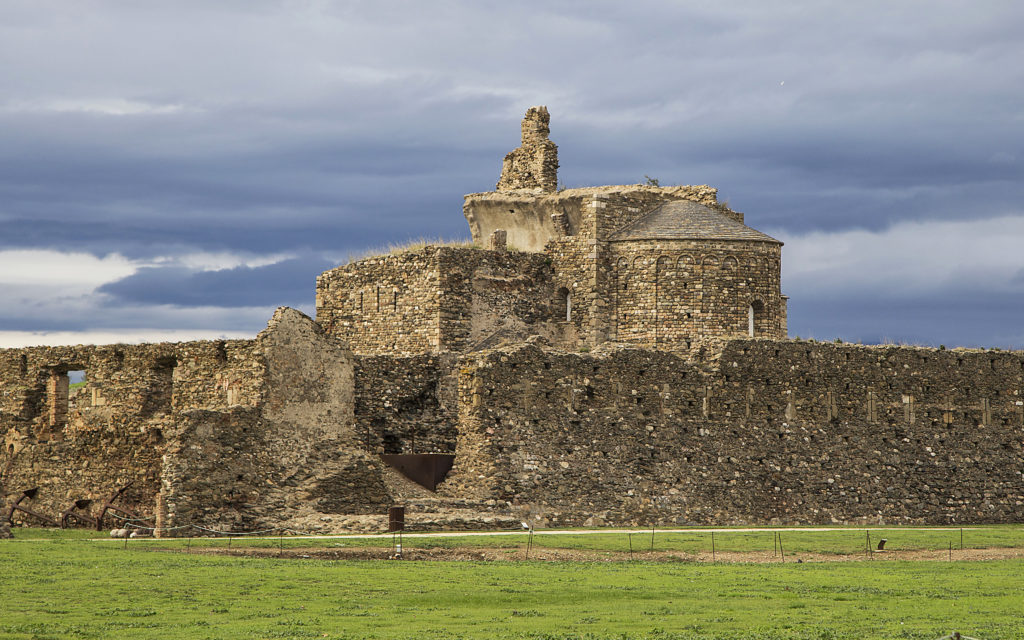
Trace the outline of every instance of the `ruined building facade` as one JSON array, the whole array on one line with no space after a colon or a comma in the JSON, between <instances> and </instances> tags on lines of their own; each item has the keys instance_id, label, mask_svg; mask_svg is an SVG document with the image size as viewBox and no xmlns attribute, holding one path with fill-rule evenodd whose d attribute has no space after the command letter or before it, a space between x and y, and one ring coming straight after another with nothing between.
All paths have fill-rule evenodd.
<instances>
[{"instance_id":1,"label":"ruined building facade","mask_svg":"<svg viewBox=\"0 0 1024 640\"><path fill-rule=\"evenodd\" d=\"M475 247L435 246L364 259L329 271L316 278L316 320L282 307L256 339L168 344L47 347L0 350L0 478L9 504L34 486L33 511L57 516L81 497L101 503L121 487L120 506L155 521L168 536L189 525L251 529L280 525L314 532L381 528L388 505L405 504L411 527L492 527L516 525L522 518L546 525L888 522L892 523L1017 522L1024 512L1024 357L1021 353L826 344L786 340L786 299L780 288L781 242L744 225L744 216L717 202L717 190L706 186L623 186L557 190L557 148L550 139L547 109L528 110L520 147L506 156L497 191L466 195L464 209ZM406 455L438 454L452 466L439 485L419 487L389 465ZM85 386L69 390L68 372L84 372ZM16 523L38 521L17 511Z\"/></svg>"}]
</instances>

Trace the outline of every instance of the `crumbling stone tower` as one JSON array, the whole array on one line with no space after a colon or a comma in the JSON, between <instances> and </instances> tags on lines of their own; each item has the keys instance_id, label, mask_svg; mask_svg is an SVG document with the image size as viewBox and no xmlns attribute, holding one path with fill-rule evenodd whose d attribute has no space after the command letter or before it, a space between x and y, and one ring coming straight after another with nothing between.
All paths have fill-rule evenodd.
<instances>
[{"instance_id":1,"label":"crumbling stone tower","mask_svg":"<svg viewBox=\"0 0 1024 640\"><path fill-rule=\"evenodd\" d=\"M496 191L534 190L545 193L555 192L557 188L557 171L558 167L557 146L549 138L550 130L549 126L550 116L546 106L536 106L528 110L521 126L521 146L506 155L503 162L502 172L496 187Z\"/></svg>"},{"instance_id":2,"label":"crumbling stone tower","mask_svg":"<svg viewBox=\"0 0 1024 640\"><path fill-rule=\"evenodd\" d=\"M465 352L540 336L550 344L571 349L614 342L687 353L712 340L739 337L780 338L786 337L786 300L780 288L781 242L744 225L744 216L717 201L717 190L706 185L664 187L638 184L556 190L557 148L548 138L550 116L546 107L531 107L522 122L522 145L507 155L497 191L465 195L464 211L476 248L428 247L420 251L371 258L325 272L317 280L317 320L328 333L347 342L356 353Z\"/></svg>"}]
</instances>

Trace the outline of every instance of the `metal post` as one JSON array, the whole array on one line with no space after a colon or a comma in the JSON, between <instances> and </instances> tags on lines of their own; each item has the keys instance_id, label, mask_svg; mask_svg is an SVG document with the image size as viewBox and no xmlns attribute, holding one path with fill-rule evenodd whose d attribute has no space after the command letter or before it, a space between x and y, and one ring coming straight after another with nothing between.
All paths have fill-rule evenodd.
<instances>
[{"instance_id":1,"label":"metal post","mask_svg":"<svg viewBox=\"0 0 1024 640\"><path fill-rule=\"evenodd\" d=\"M950 539L949 544L949 561L952 561L952 542Z\"/></svg>"},{"instance_id":2,"label":"metal post","mask_svg":"<svg viewBox=\"0 0 1024 640\"><path fill-rule=\"evenodd\" d=\"M777 557L778 553L778 538L779 534L777 531L773 533L773 557Z\"/></svg>"},{"instance_id":3,"label":"metal post","mask_svg":"<svg viewBox=\"0 0 1024 640\"><path fill-rule=\"evenodd\" d=\"M785 558L781 534L781 530L779 533L778 531L778 536L780 555L783 563L785 561L784 558Z\"/></svg>"},{"instance_id":4,"label":"metal post","mask_svg":"<svg viewBox=\"0 0 1024 640\"><path fill-rule=\"evenodd\" d=\"M963 529L961 526L960 531L960 549L963 550Z\"/></svg>"},{"instance_id":5,"label":"metal post","mask_svg":"<svg viewBox=\"0 0 1024 640\"><path fill-rule=\"evenodd\" d=\"M711 532L712 554L714 563L716 560L715 542L714 531Z\"/></svg>"},{"instance_id":6,"label":"metal post","mask_svg":"<svg viewBox=\"0 0 1024 640\"><path fill-rule=\"evenodd\" d=\"M655 524L652 524L651 543L651 547L650 549L653 554L654 548L655 528Z\"/></svg>"},{"instance_id":7,"label":"metal post","mask_svg":"<svg viewBox=\"0 0 1024 640\"><path fill-rule=\"evenodd\" d=\"M634 560L633 559L633 549L631 541L631 533L627 533L629 544L630 561Z\"/></svg>"}]
</instances>

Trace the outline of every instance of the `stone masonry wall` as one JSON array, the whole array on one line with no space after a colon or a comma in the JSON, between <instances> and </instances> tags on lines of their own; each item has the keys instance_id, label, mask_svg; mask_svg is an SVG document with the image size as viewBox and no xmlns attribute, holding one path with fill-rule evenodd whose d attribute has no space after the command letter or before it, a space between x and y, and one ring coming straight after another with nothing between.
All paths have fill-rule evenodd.
<instances>
[{"instance_id":1,"label":"stone masonry wall","mask_svg":"<svg viewBox=\"0 0 1024 640\"><path fill-rule=\"evenodd\" d=\"M539 106L528 109L521 125L521 146L505 156L501 174L495 190L502 191L525 189L553 192L557 187L557 171L558 167L557 146L549 139L550 129L550 116L546 107Z\"/></svg>"},{"instance_id":2,"label":"stone masonry wall","mask_svg":"<svg viewBox=\"0 0 1024 640\"><path fill-rule=\"evenodd\" d=\"M379 459L362 451L355 429L353 356L343 344L327 334L318 324L296 310L281 307L254 342L253 351L264 365L264 391L256 407L234 406L217 411L198 409L182 412L169 434L161 478L162 525L175 528L191 524L244 529L289 526L304 530L320 527L334 515L378 512L389 500Z\"/></svg>"},{"instance_id":3,"label":"stone masonry wall","mask_svg":"<svg viewBox=\"0 0 1024 640\"><path fill-rule=\"evenodd\" d=\"M88 498L103 502L119 487L132 484L116 505L138 513L152 514L153 499L158 489L159 447L172 420L172 379L176 361L175 346L170 344L49 347L0 350L0 468L6 469L5 481L8 492L17 493L38 486L39 494L29 506L56 519L75 499ZM80 389L68 393L68 371L84 371L86 384ZM23 514L16 516L16 522L34 522Z\"/></svg>"},{"instance_id":4,"label":"stone masonry wall","mask_svg":"<svg viewBox=\"0 0 1024 640\"><path fill-rule=\"evenodd\" d=\"M422 250L369 258L325 272L316 279L316 320L329 334L345 341L355 353L420 353L440 350L440 305L441 286L436 248L429 247Z\"/></svg>"},{"instance_id":5,"label":"stone masonry wall","mask_svg":"<svg viewBox=\"0 0 1024 640\"><path fill-rule=\"evenodd\" d=\"M557 323L559 302L556 297L550 260L546 256L531 253L442 247L438 251L438 262L441 274L440 321L442 350L455 351L473 350L500 341L521 341L534 334L539 334L558 343L562 338L562 329Z\"/></svg>"},{"instance_id":6,"label":"stone masonry wall","mask_svg":"<svg viewBox=\"0 0 1024 640\"><path fill-rule=\"evenodd\" d=\"M760 337L785 338L786 330L780 286L780 250L777 244L754 242L647 241L611 243L616 267L612 277L611 314L613 319L611 339L618 342L641 344L654 348L685 349L707 337L747 336L749 328L749 309L754 306L754 335Z\"/></svg>"},{"instance_id":7,"label":"stone masonry wall","mask_svg":"<svg viewBox=\"0 0 1024 640\"><path fill-rule=\"evenodd\" d=\"M558 301L555 296L549 259L539 254L443 246L428 246L421 250L368 259L327 272L318 279L317 321L330 334L346 342L358 354L407 354L470 350L488 341L506 341L540 334L556 342L562 341L564 330L556 321Z\"/></svg>"},{"instance_id":8,"label":"stone masonry wall","mask_svg":"<svg viewBox=\"0 0 1024 640\"><path fill-rule=\"evenodd\" d=\"M426 354L406 357L382 356L357 356L355 363L355 404L356 438L364 451L372 453L454 453L456 440L457 384L452 356Z\"/></svg>"},{"instance_id":9,"label":"stone masonry wall","mask_svg":"<svg viewBox=\"0 0 1024 640\"><path fill-rule=\"evenodd\" d=\"M1024 404L1024 355L1018 353L958 352L762 340L730 341L719 359L703 363L653 351L619 350L599 356L545 352L532 346L466 357L460 373L460 429L455 470L443 490L452 494L517 502L550 524L651 523L699 524L876 522L907 523L1019 522L1024 515Z\"/></svg>"}]
</instances>

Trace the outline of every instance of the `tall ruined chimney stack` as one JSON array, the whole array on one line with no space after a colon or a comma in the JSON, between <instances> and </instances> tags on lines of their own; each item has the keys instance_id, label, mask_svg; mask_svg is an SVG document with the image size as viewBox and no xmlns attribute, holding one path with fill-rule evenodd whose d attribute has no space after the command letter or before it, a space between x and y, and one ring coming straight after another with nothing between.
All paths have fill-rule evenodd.
<instances>
[{"instance_id":1,"label":"tall ruined chimney stack","mask_svg":"<svg viewBox=\"0 0 1024 640\"><path fill-rule=\"evenodd\" d=\"M528 190L545 193L555 192L557 188L557 146L549 139L550 127L550 117L546 106L538 106L528 109L521 125L521 146L505 156L501 176L496 187L497 192L505 191Z\"/></svg>"}]
</instances>

